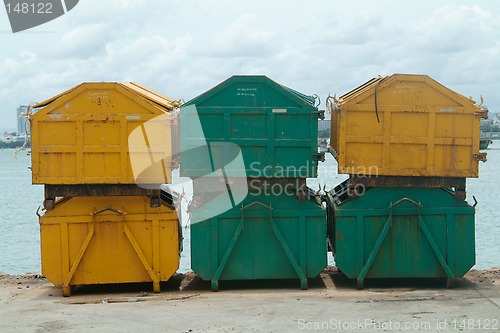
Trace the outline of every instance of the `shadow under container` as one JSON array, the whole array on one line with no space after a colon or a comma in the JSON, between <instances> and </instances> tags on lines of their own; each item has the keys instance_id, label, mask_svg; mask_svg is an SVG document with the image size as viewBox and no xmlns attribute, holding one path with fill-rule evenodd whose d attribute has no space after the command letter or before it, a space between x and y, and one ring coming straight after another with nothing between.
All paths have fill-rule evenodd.
<instances>
[{"instance_id":1,"label":"shadow under container","mask_svg":"<svg viewBox=\"0 0 500 333\"><path fill-rule=\"evenodd\" d=\"M77 197L65 198L57 201L55 209L46 212L40 219L40 228L42 271L49 281L58 286L62 286L64 296L70 296L73 287L77 285L122 283L153 282L153 291L160 292L160 282L166 281L175 273L179 266L181 243L181 230L175 210L164 205L154 208L150 207L149 197L143 196L107 196L105 197Z\"/></svg>"},{"instance_id":2,"label":"shadow under container","mask_svg":"<svg viewBox=\"0 0 500 333\"><path fill-rule=\"evenodd\" d=\"M347 181L327 194L327 217L329 245L334 255L337 267L349 278L356 279L358 288L363 289L365 278L446 278L448 288L452 285L454 278L464 276L475 263L475 231L474 220L475 208L460 200L456 199L454 193L445 189L435 188L392 188L376 187L369 189L362 196L352 197L346 192L349 187Z\"/></svg>"},{"instance_id":3,"label":"shadow under container","mask_svg":"<svg viewBox=\"0 0 500 333\"><path fill-rule=\"evenodd\" d=\"M302 289L307 289L307 278L315 278L326 265L326 225L325 210L315 198L300 200L294 195L267 196L263 194L250 193L242 203L216 216L212 213L228 203L220 197L204 203L199 207L191 209L191 267L203 280L211 280L212 291L219 291L219 280L293 279L300 279Z\"/></svg>"}]
</instances>

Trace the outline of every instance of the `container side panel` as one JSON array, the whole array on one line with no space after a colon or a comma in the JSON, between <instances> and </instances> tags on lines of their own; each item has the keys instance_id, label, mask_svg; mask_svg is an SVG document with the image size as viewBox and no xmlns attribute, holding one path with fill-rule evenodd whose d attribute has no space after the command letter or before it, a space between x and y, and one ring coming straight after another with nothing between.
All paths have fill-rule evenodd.
<instances>
[{"instance_id":1,"label":"container side panel","mask_svg":"<svg viewBox=\"0 0 500 333\"><path fill-rule=\"evenodd\" d=\"M358 228L355 217L335 217L335 227L334 234L329 236L335 239L335 258L337 267L339 267L346 276L354 279L362 268L362 265L358 264L358 258L361 258L365 255L362 253L358 253L356 247L358 240L357 241Z\"/></svg>"},{"instance_id":2,"label":"container side panel","mask_svg":"<svg viewBox=\"0 0 500 333\"><path fill-rule=\"evenodd\" d=\"M108 153L105 155L98 153L86 153L86 159L87 163L82 166L83 168L84 177L90 180L101 177L114 177L118 171L119 173L121 169L120 160L121 162L120 153Z\"/></svg>"},{"instance_id":3,"label":"container side panel","mask_svg":"<svg viewBox=\"0 0 500 333\"><path fill-rule=\"evenodd\" d=\"M391 136L396 137L416 137L427 138L428 134L428 121L429 115L426 113L397 112L396 112L391 113Z\"/></svg>"},{"instance_id":4,"label":"container side panel","mask_svg":"<svg viewBox=\"0 0 500 333\"><path fill-rule=\"evenodd\" d=\"M473 130L475 117L469 114L459 113L449 111L447 112L439 111L441 112L437 112L436 117L435 134L437 138L464 138L462 139L472 138L473 134ZM453 110L453 108L441 108L441 110ZM478 118L475 122L479 122Z\"/></svg>"},{"instance_id":5,"label":"container side panel","mask_svg":"<svg viewBox=\"0 0 500 333\"><path fill-rule=\"evenodd\" d=\"M383 144L379 143L371 144L369 150L366 149L367 145L362 143L350 143L346 145L345 165L342 171L346 173L359 174L370 174L379 170L382 170L383 164Z\"/></svg>"},{"instance_id":6,"label":"container side panel","mask_svg":"<svg viewBox=\"0 0 500 333\"><path fill-rule=\"evenodd\" d=\"M463 276L476 264L475 255L475 234L474 215L457 214L453 217L455 220L455 229L453 230L454 248L456 252L455 259L455 263L454 267L451 267L457 276Z\"/></svg>"},{"instance_id":7,"label":"container side panel","mask_svg":"<svg viewBox=\"0 0 500 333\"><path fill-rule=\"evenodd\" d=\"M427 163L427 145L422 145L414 144L410 145L406 144L392 144L390 148L390 165L398 168L399 169L408 170L409 173L411 170L415 170L414 172L418 174L420 170L425 170Z\"/></svg>"},{"instance_id":8,"label":"container side panel","mask_svg":"<svg viewBox=\"0 0 500 333\"><path fill-rule=\"evenodd\" d=\"M269 147L266 145L259 146L255 145L246 145L244 146L240 146L242 154L245 164L247 167L247 176L261 176L263 175L271 177L273 174L272 172L273 168L269 166Z\"/></svg>"},{"instance_id":9,"label":"container side panel","mask_svg":"<svg viewBox=\"0 0 500 333\"><path fill-rule=\"evenodd\" d=\"M49 153L40 155L39 171L40 169L39 179L44 179L47 181L55 179L60 181L64 183L64 181L69 179L73 179L76 173L77 166L76 159L76 153Z\"/></svg>"},{"instance_id":10,"label":"container side panel","mask_svg":"<svg viewBox=\"0 0 500 333\"><path fill-rule=\"evenodd\" d=\"M55 118L52 122L49 115L49 119L45 119L38 122L38 127L39 135L37 144L40 146L49 146L53 147L62 146L71 146L76 144L75 127L75 123L72 121L60 121Z\"/></svg>"},{"instance_id":11,"label":"container side panel","mask_svg":"<svg viewBox=\"0 0 500 333\"><path fill-rule=\"evenodd\" d=\"M472 159L472 150L470 146L459 146L451 147L447 145L436 145L434 150L435 166L436 169L444 173L452 174L456 173L463 174L461 175L468 173L471 169L471 164L478 162L473 160Z\"/></svg>"},{"instance_id":12,"label":"container side panel","mask_svg":"<svg viewBox=\"0 0 500 333\"><path fill-rule=\"evenodd\" d=\"M111 121L107 120L105 121L88 121L83 124L83 146L100 146L104 145L106 147L113 146L117 146L121 144L120 131L120 121Z\"/></svg>"},{"instance_id":13,"label":"container side panel","mask_svg":"<svg viewBox=\"0 0 500 333\"><path fill-rule=\"evenodd\" d=\"M245 139L249 140L258 139L268 139L268 126L264 126L267 124L267 114L257 113L241 112L243 113L231 114L230 137L232 139Z\"/></svg>"},{"instance_id":14,"label":"container side panel","mask_svg":"<svg viewBox=\"0 0 500 333\"><path fill-rule=\"evenodd\" d=\"M298 148L300 147L275 147L275 155L276 165L284 169L287 175L286 176L305 178L310 177L311 169L315 169L316 161L311 165L309 158L311 154L310 148L308 147Z\"/></svg>"},{"instance_id":15,"label":"container side panel","mask_svg":"<svg viewBox=\"0 0 500 333\"><path fill-rule=\"evenodd\" d=\"M315 278L327 265L327 259L326 255L317 255L319 254L327 254L327 249L326 226L325 227L326 218L324 215L319 217L306 217L307 234L305 246L307 250L307 261L306 265L307 269L307 278ZM303 237L300 233L298 237Z\"/></svg>"},{"instance_id":16,"label":"container side panel","mask_svg":"<svg viewBox=\"0 0 500 333\"><path fill-rule=\"evenodd\" d=\"M210 110L199 109L199 113L200 121L202 125L204 135L207 140L224 140L225 136L224 125L224 115L222 112L214 113L208 113ZM186 132L186 138L189 138L189 134Z\"/></svg>"},{"instance_id":17,"label":"container side panel","mask_svg":"<svg viewBox=\"0 0 500 333\"><path fill-rule=\"evenodd\" d=\"M130 243L123 233L121 225L117 222L107 221L103 218L96 226L96 231L95 239L90 242L85 254L85 259L80 264L72 282L75 284L88 284L94 281L103 281L103 283L118 283L126 277L126 281L149 281L150 277L142 266L141 262ZM74 263L76 257L83 243L88 231L88 224L72 224L69 229L70 243L70 254L71 262ZM140 235L134 234L135 240L139 240L147 235ZM151 259L151 253L142 249L148 258ZM135 229L132 223L126 224Z\"/></svg>"},{"instance_id":18,"label":"container side panel","mask_svg":"<svg viewBox=\"0 0 500 333\"><path fill-rule=\"evenodd\" d=\"M42 272L45 277L55 285L60 285L63 283L62 262L64 255L62 248L62 230L61 225L57 224L44 223L43 218L40 221L40 236Z\"/></svg>"},{"instance_id":19,"label":"container side panel","mask_svg":"<svg viewBox=\"0 0 500 333\"><path fill-rule=\"evenodd\" d=\"M274 137L278 140L305 140L306 145L310 145L310 141L316 137L318 133L313 133L311 125L311 120L312 116L310 114L298 115L289 115L285 113L283 114L276 113L274 119L275 124L274 133ZM313 118L313 121L317 120Z\"/></svg>"},{"instance_id":20,"label":"container side panel","mask_svg":"<svg viewBox=\"0 0 500 333\"><path fill-rule=\"evenodd\" d=\"M218 248L214 248L219 241L219 236L217 231L212 231L212 225L216 222L211 219L200 221L193 219L190 227L191 255L191 267L203 280L210 280L215 273L216 269L211 269L217 264L218 252Z\"/></svg>"},{"instance_id":21,"label":"container side panel","mask_svg":"<svg viewBox=\"0 0 500 333\"><path fill-rule=\"evenodd\" d=\"M250 218L245 218L245 228L234 248L231 256L220 279L230 280L235 279L262 279L295 277L296 275L285 254L271 230L268 218ZM296 223L291 222L288 228L292 228ZM265 246L257 246L257 244L265 244Z\"/></svg>"},{"instance_id":22,"label":"container side panel","mask_svg":"<svg viewBox=\"0 0 500 333\"><path fill-rule=\"evenodd\" d=\"M384 123L384 119L379 114L380 120L380 124L377 120L375 111L367 110L346 110L341 114L345 116L340 119L340 121L346 121L345 128L345 135L352 137L367 137L365 138L379 137L383 136Z\"/></svg>"}]
</instances>

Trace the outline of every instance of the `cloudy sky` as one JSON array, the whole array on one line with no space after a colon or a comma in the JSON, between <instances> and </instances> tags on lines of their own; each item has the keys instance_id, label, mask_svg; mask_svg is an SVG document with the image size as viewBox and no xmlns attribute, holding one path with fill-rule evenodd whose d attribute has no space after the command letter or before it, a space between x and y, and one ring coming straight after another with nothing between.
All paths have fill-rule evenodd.
<instances>
[{"instance_id":1,"label":"cloudy sky","mask_svg":"<svg viewBox=\"0 0 500 333\"><path fill-rule=\"evenodd\" d=\"M18 105L43 100L84 81L136 81L173 98L188 100L207 90L233 74L265 74L278 82L308 94L318 94L324 100L328 93L341 94L379 74L408 73L426 74L443 84L478 101L481 93L491 112L500 112L500 6L497 0L461 1L419 0L396 1L386 0L371 1L297 0L280 1L264 0L241 1L227 0L165 0L161 1L129 0L102 1L96 0L80 0L79 4L67 14L39 27L13 34L5 10L0 9L0 130L17 128L15 110Z\"/></svg>"}]
</instances>

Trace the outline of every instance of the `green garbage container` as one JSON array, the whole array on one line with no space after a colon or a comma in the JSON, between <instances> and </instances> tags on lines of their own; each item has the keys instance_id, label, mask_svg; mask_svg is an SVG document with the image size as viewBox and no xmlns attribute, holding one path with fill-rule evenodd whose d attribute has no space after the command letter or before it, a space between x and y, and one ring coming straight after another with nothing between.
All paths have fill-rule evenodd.
<instances>
[{"instance_id":1,"label":"green garbage container","mask_svg":"<svg viewBox=\"0 0 500 333\"><path fill-rule=\"evenodd\" d=\"M181 151L180 160L181 164L180 171L181 176L190 177L198 177L206 175L224 165L216 166L219 161L230 161L233 155L237 155L240 148L245 164L245 171L247 177L288 178L312 178L317 177L318 160L322 158L318 151L318 118L323 118L323 113L319 111L315 105L315 98L301 93L277 83L265 76L240 76L231 77L213 88L184 104L180 114L180 139ZM205 154L201 145L210 145L210 152ZM196 106L197 112L189 112L188 106ZM197 124L201 124L203 132L197 131Z\"/></svg>"},{"instance_id":2,"label":"green garbage container","mask_svg":"<svg viewBox=\"0 0 500 333\"><path fill-rule=\"evenodd\" d=\"M223 196L204 203L199 207L191 207L191 267L203 280L212 280L212 290L217 291L219 287L218 282L222 280L287 279L300 279L302 289L307 289L307 278L315 278L326 265L326 213L319 200L313 195L301 201L296 195L285 194L272 196L251 190L241 204L217 216L212 216L213 206L222 205L218 200L224 200Z\"/></svg>"},{"instance_id":3,"label":"green garbage container","mask_svg":"<svg viewBox=\"0 0 500 333\"><path fill-rule=\"evenodd\" d=\"M475 264L474 209L464 201L456 199L453 192L440 188L418 188L374 187L357 197L349 196L348 180L327 194L327 224L329 245L333 252L337 266L347 277L357 280L358 288L363 288L365 278L446 278L450 287L455 277L462 277Z\"/></svg>"}]
</instances>

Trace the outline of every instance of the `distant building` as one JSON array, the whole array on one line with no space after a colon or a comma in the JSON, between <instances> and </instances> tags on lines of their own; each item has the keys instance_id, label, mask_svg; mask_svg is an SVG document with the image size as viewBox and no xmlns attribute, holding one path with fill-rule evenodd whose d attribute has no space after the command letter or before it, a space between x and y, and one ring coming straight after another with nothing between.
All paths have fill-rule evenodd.
<instances>
[{"instance_id":1,"label":"distant building","mask_svg":"<svg viewBox=\"0 0 500 333\"><path fill-rule=\"evenodd\" d=\"M330 127L331 121L330 119L326 119L324 120L318 120L318 130L321 131L325 130L330 131Z\"/></svg>"},{"instance_id":2,"label":"distant building","mask_svg":"<svg viewBox=\"0 0 500 333\"><path fill-rule=\"evenodd\" d=\"M495 120L490 117L487 119L480 119L480 122L481 126L492 125L494 125Z\"/></svg>"},{"instance_id":3,"label":"distant building","mask_svg":"<svg viewBox=\"0 0 500 333\"><path fill-rule=\"evenodd\" d=\"M2 137L0 139L4 142L11 142L13 141L13 137L12 133L4 132Z\"/></svg>"},{"instance_id":4,"label":"distant building","mask_svg":"<svg viewBox=\"0 0 500 333\"><path fill-rule=\"evenodd\" d=\"M3 136L0 136L0 141L5 142L3 143L19 142L23 142L24 140L24 136L16 135L16 133L3 132Z\"/></svg>"},{"instance_id":5,"label":"distant building","mask_svg":"<svg viewBox=\"0 0 500 333\"><path fill-rule=\"evenodd\" d=\"M330 119L326 119L324 120L318 120L318 134L319 138L329 138L330 134L330 127L331 121Z\"/></svg>"},{"instance_id":6,"label":"distant building","mask_svg":"<svg viewBox=\"0 0 500 333\"><path fill-rule=\"evenodd\" d=\"M496 126L500 126L500 113L496 113L492 115L493 120L493 124Z\"/></svg>"},{"instance_id":7,"label":"distant building","mask_svg":"<svg viewBox=\"0 0 500 333\"><path fill-rule=\"evenodd\" d=\"M19 136L23 136L30 135L30 127L29 120L25 115L27 111L28 107L29 106L23 105L22 105L17 108L17 129L18 127L17 133Z\"/></svg>"}]
</instances>

